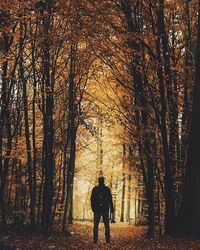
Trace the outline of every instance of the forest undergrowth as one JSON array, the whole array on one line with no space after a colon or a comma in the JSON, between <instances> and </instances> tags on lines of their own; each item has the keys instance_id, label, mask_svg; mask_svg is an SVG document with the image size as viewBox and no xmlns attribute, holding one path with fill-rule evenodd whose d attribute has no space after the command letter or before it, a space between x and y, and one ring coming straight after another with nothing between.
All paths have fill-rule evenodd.
<instances>
[{"instance_id":1,"label":"forest undergrowth","mask_svg":"<svg viewBox=\"0 0 200 250\"><path fill-rule=\"evenodd\" d=\"M14 228L9 229L0 234L0 250L6 249L5 246L18 250L32 249L37 250L56 249L60 250L69 249L115 249L121 249L154 250L158 249L177 250L200 250L200 240L196 240L191 238L176 238L164 236L162 237L146 238L146 228L139 226L134 226L128 223L121 223L111 224L111 231L112 239L111 244L105 243L104 232L104 228L102 222L99 229L99 240L97 244L94 244L92 240L92 223L75 223L74 225L70 226L71 236L67 236L62 233L57 233L55 232L47 236L39 234L30 234L26 229L18 230L13 230Z\"/></svg>"}]
</instances>

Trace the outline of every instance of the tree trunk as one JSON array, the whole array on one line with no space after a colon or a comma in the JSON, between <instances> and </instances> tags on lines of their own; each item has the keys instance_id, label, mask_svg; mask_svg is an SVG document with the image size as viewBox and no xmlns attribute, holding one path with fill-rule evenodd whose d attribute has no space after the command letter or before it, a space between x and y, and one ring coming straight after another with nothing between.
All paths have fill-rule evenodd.
<instances>
[{"instance_id":1,"label":"tree trunk","mask_svg":"<svg viewBox=\"0 0 200 250\"><path fill-rule=\"evenodd\" d=\"M49 35L51 23L52 1L48 0L48 12L46 18L44 16L44 30L45 34L44 49L43 54L44 52L44 59L43 64L45 84L45 90L44 103L45 108L43 116L44 118L44 125L43 129L44 135L44 175L43 198L43 202L41 222L41 229L43 233L47 233L51 230L52 212L54 192L54 185L53 181L54 173L54 157L53 148L54 136L53 121L53 117L54 97L53 99L54 84L51 80L50 74L51 70L50 65L51 61L50 56L50 48Z\"/></svg>"},{"instance_id":2,"label":"tree trunk","mask_svg":"<svg viewBox=\"0 0 200 250\"><path fill-rule=\"evenodd\" d=\"M73 203L73 191L75 166L76 148L76 137L77 129L76 120L77 116L76 99L76 90L74 80L75 69L76 55L76 45L72 43L71 48L70 62L69 93L69 118L68 122L69 136L69 164L67 170L67 190L65 207L64 212L63 223L62 228L64 232L65 229L67 220L72 219L71 217L70 219L70 212L72 215Z\"/></svg>"},{"instance_id":3,"label":"tree trunk","mask_svg":"<svg viewBox=\"0 0 200 250\"><path fill-rule=\"evenodd\" d=\"M172 172L172 167L175 161L175 155L174 148L175 144L174 140L175 136L174 134L175 120L173 116L173 102L172 83L170 67L170 62L168 46L167 35L165 30L164 15L164 0L159 0L159 7L157 12L158 26L158 34L159 36L157 40L157 47L158 59L160 62L162 61L161 56L161 45L162 43L163 55L165 64L164 67L164 71L166 82L167 92L165 89L164 81L163 70L161 66L158 67L158 77L160 84L161 108L162 109L161 114L161 130L163 150L164 154L165 170L165 175L164 179L165 187L165 221L166 233L170 233L172 229L175 216L174 203L173 185ZM169 141L168 143L167 120L166 116L167 112L167 108L166 93L168 98L169 106L169 114L170 126Z\"/></svg>"},{"instance_id":4,"label":"tree trunk","mask_svg":"<svg viewBox=\"0 0 200 250\"><path fill-rule=\"evenodd\" d=\"M200 118L199 120L200 114L200 15L198 15L198 22L197 45L196 54L195 77L195 81L193 93L193 97L192 116L190 132L189 139L189 146L187 156L187 161L184 187L181 207L178 215L177 222L177 233L199 237L200 233L200 223L199 225L200 217L200 198L199 194L200 186L200 170L199 166L200 160L200 156L199 152L200 146ZM198 6L198 13L200 13L200 0Z\"/></svg>"},{"instance_id":5,"label":"tree trunk","mask_svg":"<svg viewBox=\"0 0 200 250\"><path fill-rule=\"evenodd\" d=\"M148 203L148 207L149 215L148 220L149 226L148 232L149 236L153 236L154 232L154 177L153 173L154 169L154 161L151 154L148 153L152 146L151 141L148 137L150 137L146 131L150 128L149 116L148 115L150 111L149 106L147 100L145 85L148 84L147 78L145 83L141 74L142 64L142 58L138 56L135 56L135 54L131 54L132 58L131 69L131 75L133 83L134 94L133 99L134 97L134 105L138 108L136 111L136 125L138 130L143 129L144 133L144 146L139 141L138 145L141 159L143 155L147 158L146 164L141 164L145 186ZM130 1L121 1L123 11L125 15L128 32L138 34L139 30L138 23L135 23L134 15L137 14L133 12L132 7ZM133 39L129 39L128 44L131 49L138 52L142 52L142 48L138 41Z\"/></svg>"},{"instance_id":6,"label":"tree trunk","mask_svg":"<svg viewBox=\"0 0 200 250\"><path fill-rule=\"evenodd\" d=\"M36 100L37 88L36 69L35 51L36 49L35 42L35 38L34 41L33 40L31 50L32 56L32 62L33 80L33 85L34 91L33 89L32 107L32 139L33 157L32 161L33 163L33 202L35 208L36 202L36 193L37 183L36 174L37 168L36 170L37 164L37 155L36 136ZM30 31L32 35L32 25L30 21ZM36 31L37 33L37 28Z\"/></svg>"},{"instance_id":7,"label":"tree trunk","mask_svg":"<svg viewBox=\"0 0 200 250\"><path fill-rule=\"evenodd\" d=\"M31 147L30 139L29 122L28 104L27 95L27 83L24 74L24 68L23 61L24 63L23 52L23 36L22 38L23 32L23 27L21 23L20 26L20 31L21 35L20 42L21 52L19 61L20 75L20 79L22 83L23 94L23 98L24 118L25 133L26 145L26 149L27 159L28 171L29 183L30 203L30 224L32 229L34 229L35 225L35 200L33 190L33 173L32 166Z\"/></svg>"},{"instance_id":8,"label":"tree trunk","mask_svg":"<svg viewBox=\"0 0 200 250\"><path fill-rule=\"evenodd\" d=\"M120 222L124 222L125 221L124 219L125 205L125 194L126 182L126 178L125 173L123 173L122 186L122 192L121 207L121 211Z\"/></svg>"},{"instance_id":9,"label":"tree trunk","mask_svg":"<svg viewBox=\"0 0 200 250\"><path fill-rule=\"evenodd\" d=\"M0 111L0 181L1 179L0 186L0 199L1 211L2 223L5 224L6 222L6 214L5 216L6 211L4 205L4 186L6 182L7 175L6 171L7 172L3 165L3 160L5 156L3 156L3 139L5 131L6 110L7 108L8 103L7 96L7 89L8 83L7 79L8 67L8 61L5 61L2 65L2 72L1 91L1 101L2 103ZM7 55L9 48L9 38L4 32L3 35L3 39L4 37L3 43L4 41L3 47L4 45L4 51L5 55Z\"/></svg>"},{"instance_id":10,"label":"tree trunk","mask_svg":"<svg viewBox=\"0 0 200 250\"><path fill-rule=\"evenodd\" d=\"M22 169L21 163L16 161L15 164L16 171L15 180L16 187L15 202L15 207L16 211L15 218L15 223L17 224L21 224L23 223L22 208L22 174L21 167Z\"/></svg>"},{"instance_id":11,"label":"tree trunk","mask_svg":"<svg viewBox=\"0 0 200 250\"><path fill-rule=\"evenodd\" d=\"M128 190L127 199L127 208L126 217L126 221L130 222L130 219L131 215L130 217L131 207L131 178L132 180L131 175L130 173L128 176L128 188L127 192Z\"/></svg>"}]
</instances>

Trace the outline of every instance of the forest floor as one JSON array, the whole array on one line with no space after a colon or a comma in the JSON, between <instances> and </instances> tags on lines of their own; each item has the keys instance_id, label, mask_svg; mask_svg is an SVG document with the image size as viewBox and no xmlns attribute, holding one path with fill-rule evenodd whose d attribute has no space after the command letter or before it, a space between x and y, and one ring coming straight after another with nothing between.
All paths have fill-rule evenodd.
<instances>
[{"instance_id":1,"label":"forest floor","mask_svg":"<svg viewBox=\"0 0 200 250\"><path fill-rule=\"evenodd\" d=\"M101 222L99 232L99 240L97 244L92 243L92 223L76 223L70 227L72 234L70 237L60 233L55 233L49 236L45 236L38 234L32 234L23 231L9 230L6 232L0 234L0 250L11 249L10 248L1 247L4 245L16 247L12 249L19 250L31 249L40 250L53 249L57 250L72 249L78 249L82 250L91 249L100 249L104 250L109 249L120 249L155 250L159 249L178 250L200 250L200 240L180 238L165 237L149 239L145 236L145 227L137 227L130 225L126 223L121 223L111 224L111 231L112 239L111 244L105 243L104 232L104 228Z\"/></svg>"}]
</instances>

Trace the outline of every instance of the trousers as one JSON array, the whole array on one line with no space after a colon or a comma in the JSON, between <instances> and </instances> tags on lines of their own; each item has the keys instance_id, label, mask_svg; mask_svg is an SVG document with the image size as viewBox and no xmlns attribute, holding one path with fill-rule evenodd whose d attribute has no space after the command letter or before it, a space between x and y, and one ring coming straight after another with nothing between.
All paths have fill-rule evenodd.
<instances>
[{"instance_id":1,"label":"trousers","mask_svg":"<svg viewBox=\"0 0 200 250\"><path fill-rule=\"evenodd\" d=\"M93 237L94 241L97 241L98 239L98 228L101 217L103 218L103 222L105 227L105 234L106 242L110 242L110 233L109 216L109 212L94 212L94 220Z\"/></svg>"}]
</instances>

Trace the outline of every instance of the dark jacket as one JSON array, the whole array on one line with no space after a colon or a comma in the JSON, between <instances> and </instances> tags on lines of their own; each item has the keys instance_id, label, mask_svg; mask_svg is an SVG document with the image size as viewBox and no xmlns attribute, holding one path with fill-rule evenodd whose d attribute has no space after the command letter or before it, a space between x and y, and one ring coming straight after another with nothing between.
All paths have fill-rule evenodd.
<instances>
[{"instance_id":1,"label":"dark jacket","mask_svg":"<svg viewBox=\"0 0 200 250\"><path fill-rule=\"evenodd\" d=\"M93 212L102 213L109 213L109 209L112 214L114 211L113 205L112 196L110 188L109 188L103 184L101 184L99 185L94 187L92 191L91 198L91 207ZM101 194L102 194L104 199L103 206L101 207L99 207L98 200L98 195Z\"/></svg>"}]
</instances>

